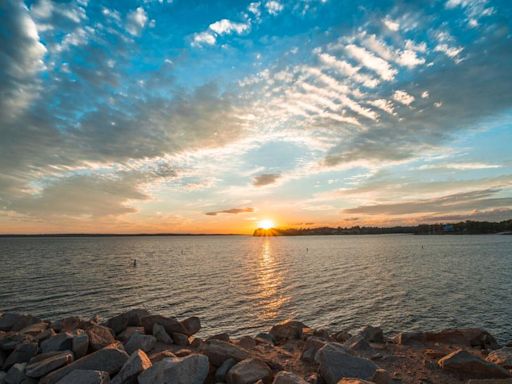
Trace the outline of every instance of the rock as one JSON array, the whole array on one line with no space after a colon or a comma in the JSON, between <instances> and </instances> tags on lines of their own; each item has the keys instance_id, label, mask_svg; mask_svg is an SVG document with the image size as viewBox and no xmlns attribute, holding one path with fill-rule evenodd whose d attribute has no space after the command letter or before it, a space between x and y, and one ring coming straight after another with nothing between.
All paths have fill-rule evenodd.
<instances>
[{"instance_id":1,"label":"rock","mask_svg":"<svg viewBox=\"0 0 512 384\"><path fill-rule=\"evenodd\" d=\"M39 322L27 326L20 330L19 333L23 334L27 334L32 336L36 336L42 333L47 330L48 330L49 326L49 324L45 322Z\"/></svg>"},{"instance_id":2,"label":"rock","mask_svg":"<svg viewBox=\"0 0 512 384\"><path fill-rule=\"evenodd\" d=\"M205 354L208 358L211 364L215 366L220 367L225 360L232 358L237 361L237 362L248 358L250 353L244 349L221 340L211 340L201 346L200 352Z\"/></svg>"},{"instance_id":3,"label":"rock","mask_svg":"<svg viewBox=\"0 0 512 384\"><path fill-rule=\"evenodd\" d=\"M466 351L460 349L449 354L438 361L438 365L443 369L467 375L473 378L505 378L510 377L510 374L503 368L493 363L484 360Z\"/></svg>"},{"instance_id":4,"label":"rock","mask_svg":"<svg viewBox=\"0 0 512 384\"><path fill-rule=\"evenodd\" d=\"M72 363L55 371L50 373L41 379L40 384L54 384L74 370L91 370L108 372L108 374L113 374L119 371L129 358L128 354L125 351L118 348L118 344L113 344L98 351L92 353L72 362Z\"/></svg>"},{"instance_id":5,"label":"rock","mask_svg":"<svg viewBox=\"0 0 512 384\"><path fill-rule=\"evenodd\" d=\"M93 324L84 329L89 338L89 344L92 350L95 351L99 350L115 342L115 339L110 329L104 326Z\"/></svg>"},{"instance_id":6,"label":"rock","mask_svg":"<svg viewBox=\"0 0 512 384\"><path fill-rule=\"evenodd\" d=\"M139 349L132 353L129 359L123 366L118 374L114 378L112 381L112 384L126 384L136 382L136 377L141 373L152 366L152 364L145 352Z\"/></svg>"},{"instance_id":7,"label":"rock","mask_svg":"<svg viewBox=\"0 0 512 384\"><path fill-rule=\"evenodd\" d=\"M144 333L144 328L142 327L128 327L121 333L117 336L118 340L122 341L123 342L128 341L131 336L135 333L145 334Z\"/></svg>"},{"instance_id":8,"label":"rock","mask_svg":"<svg viewBox=\"0 0 512 384\"><path fill-rule=\"evenodd\" d=\"M343 378L336 384L374 384L373 382L365 380L352 378Z\"/></svg>"},{"instance_id":9,"label":"rock","mask_svg":"<svg viewBox=\"0 0 512 384\"><path fill-rule=\"evenodd\" d=\"M174 343L172 338L168 335L164 328L164 327L159 324L155 323L153 327L153 331L152 333L156 340L165 344L169 344L169 345Z\"/></svg>"},{"instance_id":10,"label":"rock","mask_svg":"<svg viewBox=\"0 0 512 384\"><path fill-rule=\"evenodd\" d=\"M215 375L215 380L218 382L225 382L227 373L237 362L234 358L230 358L226 360L225 360L220 367L216 370Z\"/></svg>"},{"instance_id":11,"label":"rock","mask_svg":"<svg viewBox=\"0 0 512 384\"><path fill-rule=\"evenodd\" d=\"M128 326L129 319L127 313L123 313L108 319L105 323L105 326L111 329L114 334L118 334L124 331Z\"/></svg>"},{"instance_id":12,"label":"rock","mask_svg":"<svg viewBox=\"0 0 512 384\"><path fill-rule=\"evenodd\" d=\"M255 337L256 342L259 343L263 343L273 345L275 344L275 339L271 334L262 332L263 333L258 333Z\"/></svg>"},{"instance_id":13,"label":"rock","mask_svg":"<svg viewBox=\"0 0 512 384\"><path fill-rule=\"evenodd\" d=\"M330 340L331 338L331 337L328 330L326 329L317 329L313 330L313 336L315 336L326 340Z\"/></svg>"},{"instance_id":14,"label":"rock","mask_svg":"<svg viewBox=\"0 0 512 384\"><path fill-rule=\"evenodd\" d=\"M248 336L243 336L238 339L238 345L246 349L251 349L255 347L256 346L256 342L252 337Z\"/></svg>"},{"instance_id":15,"label":"rock","mask_svg":"<svg viewBox=\"0 0 512 384\"><path fill-rule=\"evenodd\" d=\"M308 362L314 362L315 356L319 349L321 349L326 343L326 341L320 338L313 336L307 339L305 344L304 345L303 350L301 355L301 359Z\"/></svg>"},{"instance_id":16,"label":"rock","mask_svg":"<svg viewBox=\"0 0 512 384\"><path fill-rule=\"evenodd\" d=\"M78 359L86 355L88 351L89 347L89 336L84 332L79 332L73 336L72 341L72 351L74 354L74 358Z\"/></svg>"},{"instance_id":17,"label":"rock","mask_svg":"<svg viewBox=\"0 0 512 384\"><path fill-rule=\"evenodd\" d=\"M176 344L180 346L187 346L189 345L188 336L185 334L177 332L173 332L171 335L174 342Z\"/></svg>"},{"instance_id":18,"label":"rock","mask_svg":"<svg viewBox=\"0 0 512 384\"><path fill-rule=\"evenodd\" d=\"M352 352L355 351L367 351L372 350L372 349L367 340L361 335L357 335L352 337L344 343L343 344L344 347L348 350Z\"/></svg>"},{"instance_id":19,"label":"rock","mask_svg":"<svg viewBox=\"0 0 512 384\"><path fill-rule=\"evenodd\" d=\"M145 317L147 317L151 315L149 311L143 308L136 308L128 311L126 314L128 318L128 326L133 326L138 327L142 326L142 323L141 319Z\"/></svg>"},{"instance_id":20,"label":"rock","mask_svg":"<svg viewBox=\"0 0 512 384\"><path fill-rule=\"evenodd\" d=\"M465 384L512 384L512 379L471 379Z\"/></svg>"},{"instance_id":21,"label":"rock","mask_svg":"<svg viewBox=\"0 0 512 384\"><path fill-rule=\"evenodd\" d=\"M18 344L5 361L3 365L3 369L6 370L15 364L20 363L24 363L29 362L29 360L37 354L39 348L37 343L21 343L23 344Z\"/></svg>"},{"instance_id":22,"label":"rock","mask_svg":"<svg viewBox=\"0 0 512 384\"><path fill-rule=\"evenodd\" d=\"M288 320L273 326L269 332L277 341L293 339L300 339L303 333L303 329L305 326L302 322L290 320Z\"/></svg>"},{"instance_id":23,"label":"rock","mask_svg":"<svg viewBox=\"0 0 512 384\"><path fill-rule=\"evenodd\" d=\"M403 332L398 334L393 338L393 342L400 345L409 345L422 344L426 342L426 337L425 333L421 332Z\"/></svg>"},{"instance_id":24,"label":"rock","mask_svg":"<svg viewBox=\"0 0 512 384\"><path fill-rule=\"evenodd\" d=\"M191 336L198 332L201 328L201 323L199 318L194 316L181 321L181 323L185 330L185 332L184 332L187 336Z\"/></svg>"},{"instance_id":25,"label":"rock","mask_svg":"<svg viewBox=\"0 0 512 384\"><path fill-rule=\"evenodd\" d=\"M37 359L32 359L26 367L26 372L25 372L28 377L37 378L44 376L49 373L61 367L70 363L74 360L72 352L68 351L62 352L50 352L49 354L37 356Z\"/></svg>"},{"instance_id":26,"label":"rock","mask_svg":"<svg viewBox=\"0 0 512 384\"><path fill-rule=\"evenodd\" d=\"M250 358L241 361L234 365L228 372L226 376L226 380L228 384L252 384L257 381L260 380L267 383L271 381L272 375L272 371L264 361L256 358Z\"/></svg>"},{"instance_id":27,"label":"rock","mask_svg":"<svg viewBox=\"0 0 512 384\"><path fill-rule=\"evenodd\" d=\"M230 337L228 333L221 333L212 336L207 339L207 341L212 340L220 340L228 342L230 341Z\"/></svg>"},{"instance_id":28,"label":"rock","mask_svg":"<svg viewBox=\"0 0 512 384\"><path fill-rule=\"evenodd\" d=\"M305 380L298 376L290 372L284 371L280 371L282 372L277 373L274 378L273 384L308 384Z\"/></svg>"},{"instance_id":29,"label":"rock","mask_svg":"<svg viewBox=\"0 0 512 384\"><path fill-rule=\"evenodd\" d=\"M319 364L319 370L321 377L325 380L327 384L336 384L341 378L345 377L360 378L366 380L372 379L378 367L375 363L367 359L361 358L348 354L346 350L341 344L332 342L327 344L318 351L315 357L315 361Z\"/></svg>"},{"instance_id":30,"label":"rock","mask_svg":"<svg viewBox=\"0 0 512 384\"><path fill-rule=\"evenodd\" d=\"M138 349L142 349L145 353L151 351L154 347L156 343L156 338L151 335L143 335L138 333L134 333L130 338L125 347L126 350L130 355Z\"/></svg>"},{"instance_id":31,"label":"rock","mask_svg":"<svg viewBox=\"0 0 512 384\"><path fill-rule=\"evenodd\" d=\"M15 349L18 344L31 342L35 339L33 337L29 335L13 334L8 334L10 335L6 335L2 338L0 338L0 350L7 351L11 351Z\"/></svg>"},{"instance_id":32,"label":"rock","mask_svg":"<svg viewBox=\"0 0 512 384\"><path fill-rule=\"evenodd\" d=\"M4 383L4 379L7 374L6 372L0 371L0 383L4 384L2 383Z\"/></svg>"},{"instance_id":33,"label":"rock","mask_svg":"<svg viewBox=\"0 0 512 384\"><path fill-rule=\"evenodd\" d=\"M108 372L93 370L83 370L79 369L73 371L56 383L59 384L106 384L110 383L109 376Z\"/></svg>"},{"instance_id":34,"label":"rock","mask_svg":"<svg viewBox=\"0 0 512 384\"><path fill-rule=\"evenodd\" d=\"M80 327L82 323L82 319L78 317L74 316L58 320L52 323L51 326L56 332L69 331L67 332L73 331Z\"/></svg>"},{"instance_id":35,"label":"rock","mask_svg":"<svg viewBox=\"0 0 512 384\"><path fill-rule=\"evenodd\" d=\"M427 342L461 345L472 347L478 347L484 349L488 348L493 349L497 349L499 346L495 338L491 334L484 330L477 328L462 328L458 329L447 329L437 332L426 332L425 337Z\"/></svg>"},{"instance_id":36,"label":"rock","mask_svg":"<svg viewBox=\"0 0 512 384\"><path fill-rule=\"evenodd\" d=\"M184 357L189 355L193 353L193 351L189 349L181 349L173 353L178 357Z\"/></svg>"},{"instance_id":37,"label":"rock","mask_svg":"<svg viewBox=\"0 0 512 384\"><path fill-rule=\"evenodd\" d=\"M26 376L24 372L25 371L26 363L19 363L15 364L8 370L3 382L6 384L19 384L23 382L25 380Z\"/></svg>"},{"instance_id":38,"label":"rock","mask_svg":"<svg viewBox=\"0 0 512 384\"><path fill-rule=\"evenodd\" d=\"M35 341L39 342L39 343L51 337L56 335L56 332L51 328L49 328L44 331L34 336L31 337L33 337Z\"/></svg>"},{"instance_id":39,"label":"rock","mask_svg":"<svg viewBox=\"0 0 512 384\"><path fill-rule=\"evenodd\" d=\"M485 359L490 362L498 365L503 367L507 369L512 369L512 347L504 347L494 351L489 354Z\"/></svg>"},{"instance_id":40,"label":"rock","mask_svg":"<svg viewBox=\"0 0 512 384\"><path fill-rule=\"evenodd\" d=\"M72 350L73 334L69 332L62 332L45 340L41 343L41 347L42 353L46 353L54 351L59 351Z\"/></svg>"},{"instance_id":41,"label":"rock","mask_svg":"<svg viewBox=\"0 0 512 384\"><path fill-rule=\"evenodd\" d=\"M138 376L138 384L165 384L169 383L178 384L203 384L209 372L209 365L207 356L197 354L193 354L183 358L166 358L156 363L150 368Z\"/></svg>"},{"instance_id":42,"label":"rock","mask_svg":"<svg viewBox=\"0 0 512 384\"><path fill-rule=\"evenodd\" d=\"M0 318L0 331L19 331L24 328L33 324L42 322L41 319L30 315L22 314L12 312L8 312L3 314Z\"/></svg>"},{"instance_id":43,"label":"rock","mask_svg":"<svg viewBox=\"0 0 512 384\"><path fill-rule=\"evenodd\" d=\"M390 384L393 382L388 372L384 369L378 368L380 369L377 369L374 375L371 380L373 382L376 384Z\"/></svg>"},{"instance_id":44,"label":"rock","mask_svg":"<svg viewBox=\"0 0 512 384\"><path fill-rule=\"evenodd\" d=\"M348 332L349 331L343 330L336 333L332 336L337 342L343 343L345 342L353 336Z\"/></svg>"},{"instance_id":45,"label":"rock","mask_svg":"<svg viewBox=\"0 0 512 384\"><path fill-rule=\"evenodd\" d=\"M155 323L162 325L167 333L170 335L174 332L186 334L186 330L180 322L176 318L172 317L166 317L159 315L151 315L141 318L141 324L144 328L145 334L151 334Z\"/></svg>"},{"instance_id":46,"label":"rock","mask_svg":"<svg viewBox=\"0 0 512 384\"><path fill-rule=\"evenodd\" d=\"M374 327L370 325L365 326L358 335L362 336L367 342L378 343L384 343L384 338L382 329L379 327Z\"/></svg>"},{"instance_id":47,"label":"rock","mask_svg":"<svg viewBox=\"0 0 512 384\"><path fill-rule=\"evenodd\" d=\"M167 351L163 351L155 353L149 356L150 360L153 364L162 360L165 358L173 358L178 357L173 353L172 352L165 350Z\"/></svg>"}]
</instances>

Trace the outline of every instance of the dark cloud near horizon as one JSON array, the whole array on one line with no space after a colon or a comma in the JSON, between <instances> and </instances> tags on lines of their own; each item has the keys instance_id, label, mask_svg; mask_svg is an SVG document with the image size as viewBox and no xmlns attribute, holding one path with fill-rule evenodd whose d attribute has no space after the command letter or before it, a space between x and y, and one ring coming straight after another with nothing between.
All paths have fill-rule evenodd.
<instances>
[{"instance_id":1,"label":"dark cloud near horizon","mask_svg":"<svg viewBox=\"0 0 512 384\"><path fill-rule=\"evenodd\" d=\"M246 208L233 208L224 210L207 212L204 214L210 216L215 216L219 214L234 214L247 213L254 212L254 208L248 207Z\"/></svg>"}]
</instances>

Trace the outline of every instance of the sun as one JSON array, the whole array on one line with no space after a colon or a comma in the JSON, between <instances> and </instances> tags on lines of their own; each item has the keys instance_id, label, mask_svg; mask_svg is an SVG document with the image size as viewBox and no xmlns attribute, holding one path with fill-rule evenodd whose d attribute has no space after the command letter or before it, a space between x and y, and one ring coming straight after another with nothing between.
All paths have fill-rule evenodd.
<instances>
[{"instance_id":1,"label":"sun","mask_svg":"<svg viewBox=\"0 0 512 384\"><path fill-rule=\"evenodd\" d=\"M268 219L263 219L258 222L258 228L261 228L267 230L274 227L275 225L273 221L274 220Z\"/></svg>"}]
</instances>

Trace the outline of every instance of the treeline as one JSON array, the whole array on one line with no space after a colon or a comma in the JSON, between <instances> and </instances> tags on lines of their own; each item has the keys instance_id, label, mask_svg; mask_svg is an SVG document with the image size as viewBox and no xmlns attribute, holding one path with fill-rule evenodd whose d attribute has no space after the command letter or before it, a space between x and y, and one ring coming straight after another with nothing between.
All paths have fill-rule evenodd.
<instances>
[{"instance_id":1,"label":"treeline","mask_svg":"<svg viewBox=\"0 0 512 384\"><path fill-rule=\"evenodd\" d=\"M422 224L415 226L377 227L365 226L341 227L292 228L255 229L253 236L292 236L315 235L355 235L378 234L415 234L419 235L438 234L491 234L512 232L512 220L497 222L469 221L454 223Z\"/></svg>"}]
</instances>

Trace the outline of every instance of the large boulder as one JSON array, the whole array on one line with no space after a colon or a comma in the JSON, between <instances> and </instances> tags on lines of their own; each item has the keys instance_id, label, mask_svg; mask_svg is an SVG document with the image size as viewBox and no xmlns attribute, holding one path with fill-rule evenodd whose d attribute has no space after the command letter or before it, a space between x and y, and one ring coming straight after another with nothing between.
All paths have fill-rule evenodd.
<instances>
[{"instance_id":1,"label":"large boulder","mask_svg":"<svg viewBox=\"0 0 512 384\"><path fill-rule=\"evenodd\" d=\"M68 365L50 373L41 379L40 384L54 384L74 370L92 370L109 372L107 374L113 374L118 372L126 362L129 357L125 351L120 349L118 344L113 344L79 359Z\"/></svg>"},{"instance_id":2,"label":"large boulder","mask_svg":"<svg viewBox=\"0 0 512 384\"><path fill-rule=\"evenodd\" d=\"M140 349L134 352L133 352L128 360L123 366L118 374L114 378L112 381L112 384L128 384L136 382L136 377L141 373L152 366L152 364L145 352Z\"/></svg>"},{"instance_id":3,"label":"large boulder","mask_svg":"<svg viewBox=\"0 0 512 384\"><path fill-rule=\"evenodd\" d=\"M186 333L186 329L184 327L176 318L172 317L166 317L159 315L152 315L141 318L141 324L144 328L145 334L151 334L155 323L163 326L165 330L169 335L175 332L182 333Z\"/></svg>"},{"instance_id":4,"label":"large boulder","mask_svg":"<svg viewBox=\"0 0 512 384\"><path fill-rule=\"evenodd\" d=\"M173 344L174 342L173 340L165 330L164 327L159 324L155 323L153 327L153 331L152 333L156 340L162 343L167 344Z\"/></svg>"},{"instance_id":5,"label":"large boulder","mask_svg":"<svg viewBox=\"0 0 512 384\"><path fill-rule=\"evenodd\" d=\"M452 329L447 329L437 332L426 332L425 337L427 342L450 344L472 347L477 347L485 349L488 348L493 349L497 349L499 346L495 338L488 332L482 329L476 328L456 328Z\"/></svg>"},{"instance_id":6,"label":"large boulder","mask_svg":"<svg viewBox=\"0 0 512 384\"><path fill-rule=\"evenodd\" d=\"M110 383L109 376L108 372L99 371L93 370L75 370L67 374L63 379L59 380L57 384L106 384Z\"/></svg>"},{"instance_id":7,"label":"large boulder","mask_svg":"<svg viewBox=\"0 0 512 384\"><path fill-rule=\"evenodd\" d=\"M18 332L22 334L27 334L32 336L36 336L46 331L49 327L49 323L45 322L40 322L32 324L31 324L25 327Z\"/></svg>"},{"instance_id":8,"label":"large boulder","mask_svg":"<svg viewBox=\"0 0 512 384\"><path fill-rule=\"evenodd\" d=\"M237 361L232 358L228 358L230 359L225 360L222 364L215 372L215 378L216 382L225 382L226 376L228 372L237 362Z\"/></svg>"},{"instance_id":9,"label":"large boulder","mask_svg":"<svg viewBox=\"0 0 512 384\"><path fill-rule=\"evenodd\" d=\"M171 335L172 338L174 343L180 346L188 346L189 344L189 337L185 334L177 332L173 332Z\"/></svg>"},{"instance_id":10,"label":"large boulder","mask_svg":"<svg viewBox=\"0 0 512 384\"><path fill-rule=\"evenodd\" d=\"M314 362L314 360L315 356L319 349L321 349L326 343L326 341L320 338L313 336L312 336L307 339L305 344L304 345L303 350L301 355L301 359L308 362Z\"/></svg>"},{"instance_id":11,"label":"large boulder","mask_svg":"<svg viewBox=\"0 0 512 384\"><path fill-rule=\"evenodd\" d=\"M34 358L30 360L26 367L26 374L28 377L37 378L42 377L51 372L61 367L70 363L74 360L72 352L68 351L64 351L62 352L52 352L45 354L39 355Z\"/></svg>"},{"instance_id":12,"label":"large boulder","mask_svg":"<svg viewBox=\"0 0 512 384\"><path fill-rule=\"evenodd\" d=\"M21 343L23 344L18 344L5 361L3 365L3 370L8 370L12 366L17 363L24 363L29 362L31 358L37 354L39 348L37 343Z\"/></svg>"},{"instance_id":13,"label":"large boulder","mask_svg":"<svg viewBox=\"0 0 512 384\"><path fill-rule=\"evenodd\" d=\"M33 379L28 378L25 374L26 363L17 363L12 366L7 372L3 380L3 383L8 384L21 384L36 383L37 381Z\"/></svg>"},{"instance_id":14,"label":"large boulder","mask_svg":"<svg viewBox=\"0 0 512 384\"><path fill-rule=\"evenodd\" d=\"M274 378L273 384L309 384L305 380L293 373L285 371L280 371L282 372L277 373Z\"/></svg>"},{"instance_id":15,"label":"large boulder","mask_svg":"<svg viewBox=\"0 0 512 384\"><path fill-rule=\"evenodd\" d=\"M512 347L503 347L503 348L493 351L486 357L486 360L493 363L503 367L507 369L512 369Z\"/></svg>"},{"instance_id":16,"label":"large boulder","mask_svg":"<svg viewBox=\"0 0 512 384\"><path fill-rule=\"evenodd\" d=\"M465 375L474 378L505 378L510 377L510 374L503 368L493 363L484 360L464 350L460 349L445 356L438 361L438 365L443 369Z\"/></svg>"},{"instance_id":17,"label":"large boulder","mask_svg":"<svg viewBox=\"0 0 512 384\"><path fill-rule=\"evenodd\" d=\"M16 333L15 334L11 334L3 335L3 337L0 337L0 350L8 352L14 350L18 344L25 343L33 342L34 338L29 335L24 335Z\"/></svg>"},{"instance_id":18,"label":"large boulder","mask_svg":"<svg viewBox=\"0 0 512 384\"><path fill-rule=\"evenodd\" d=\"M182 332L188 336L191 336L198 332L201 328L201 323L199 318L194 316L181 321L181 323L185 330L186 331Z\"/></svg>"},{"instance_id":19,"label":"large boulder","mask_svg":"<svg viewBox=\"0 0 512 384\"><path fill-rule=\"evenodd\" d=\"M369 381L360 379L350 378L343 378L336 384L374 384L374 382Z\"/></svg>"},{"instance_id":20,"label":"large boulder","mask_svg":"<svg viewBox=\"0 0 512 384\"><path fill-rule=\"evenodd\" d=\"M144 352L148 352L152 350L156 343L156 338L151 335L145 335L137 333L134 333L127 342L125 346L126 351L130 354L134 352L139 349L143 350Z\"/></svg>"},{"instance_id":21,"label":"large boulder","mask_svg":"<svg viewBox=\"0 0 512 384\"><path fill-rule=\"evenodd\" d=\"M315 357L315 361L319 364L319 371L321 376L327 384L336 384L340 379L345 377L358 378L368 380L372 378L379 367L370 360L350 355L341 344L332 342L327 344L318 351Z\"/></svg>"},{"instance_id":22,"label":"large boulder","mask_svg":"<svg viewBox=\"0 0 512 384\"><path fill-rule=\"evenodd\" d=\"M254 358L250 358L241 361L232 367L228 372L226 376L226 380L228 384L252 384L261 379L265 384L271 382L272 376L272 371L266 363L260 359Z\"/></svg>"},{"instance_id":23,"label":"large boulder","mask_svg":"<svg viewBox=\"0 0 512 384\"><path fill-rule=\"evenodd\" d=\"M303 330L306 326L301 322L292 320L288 320L273 326L269 332L274 338L274 339L278 341L294 339L300 339L303 334Z\"/></svg>"},{"instance_id":24,"label":"large boulder","mask_svg":"<svg viewBox=\"0 0 512 384\"><path fill-rule=\"evenodd\" d=\"M72 351L74 354L74 358L78 359L86 355L89 349L89 335L81 330L77 330L73 336L72 343Z\"/></svg>"},{"instance_id":25,"label":"large boulder","mask_svg":"<svg viewBox=\"0 0 512 384\"><path fill-rule=\"evenodd\" d=\"M41 343L41 347L42 353L46 353L55 351L59 351L72 350L73 338L73 334L70 332L62 332L51 337L45 340Z\"/></svg>"},{"instance_id":26,"label":"large boulder","mask_svg":"<svg viewBox=\"0 0 512 384\"><path fill-rule=\"evenodd\" d=\"M80 317L74 316L70 317L69 317L62 319L57 320L51 324L51 326L55 331L60 332L66 331L70 332L75 330L83 325L83 321Z\"/></svg>"},{"instance_id":27,"label":"large boulder","mask_svg":"<svg viewBox=\"0 0 512 384\"><path fill-rule=\"evenodd\" d=\"M99 350L115 342L115 339L110 328L100 325L90 324L85 331L89 338L89 345L92 350L95 351Z\"/></svg>"},{"instance_id":28,"label":"large boulder","mask_svg":"<svg viewBox=\"0 0 512 384\"><path fill-rule=\"evenodd\" d=\"M182 358L166 358L158 362L138 376L138 384L165 384L169 383L178 384L203 384L209 372L209 365L207 356L197 354L192 354Z\"/></svg>"},{"instance_id":29,"label":"large boulder","mask_svg":"<svg viewBox=\"0 0 512 384\"><path fill-rule=\"evenodd\" d=\"M359 335L367 341L369 342L376 343L384 343L384 338L382 329L379 327L374 327L370 325L366 325L360 332Z\"/></svg>"},{"instance_id":30,"label":"large boulder","mask_svg":"<svg viewBox=\"0 0 512 384\"><path fill-rule=\"evenodd\" d=\"M0 320L0 331L19 331L24 328L28 326L36 323L40 323L42 320L36 317L30 315L22 314L12 312L8 312L1 315Z\"/></svg>"},{"instance_id":31,"label":"large boulder","mask_svg":"<svg viewBox=\"0 0 512 384\"><path fill-rule=\"evenodd\" d=\"M142 319L143 318L151 315L149 311L143 308L134 308L125 313L128 319L128 326L132 326L137 327L142 326L141 318Z\"/></svg>"},{"instance_id":32,"label":"large boulder","mask_svg":"<svg viewBox=\"0 0 512 384\"><path fill-rule=\"evenodd\" d=\"M247 350L244 349L224 341L213 339L215 340L210 340L202 345L201 345L200 349L201 353L205 354L208 358L211 364L219 368L226 359L232 358L237 361L237 362L248 358L250 354Z\"/></svg>"}]
</instances>

